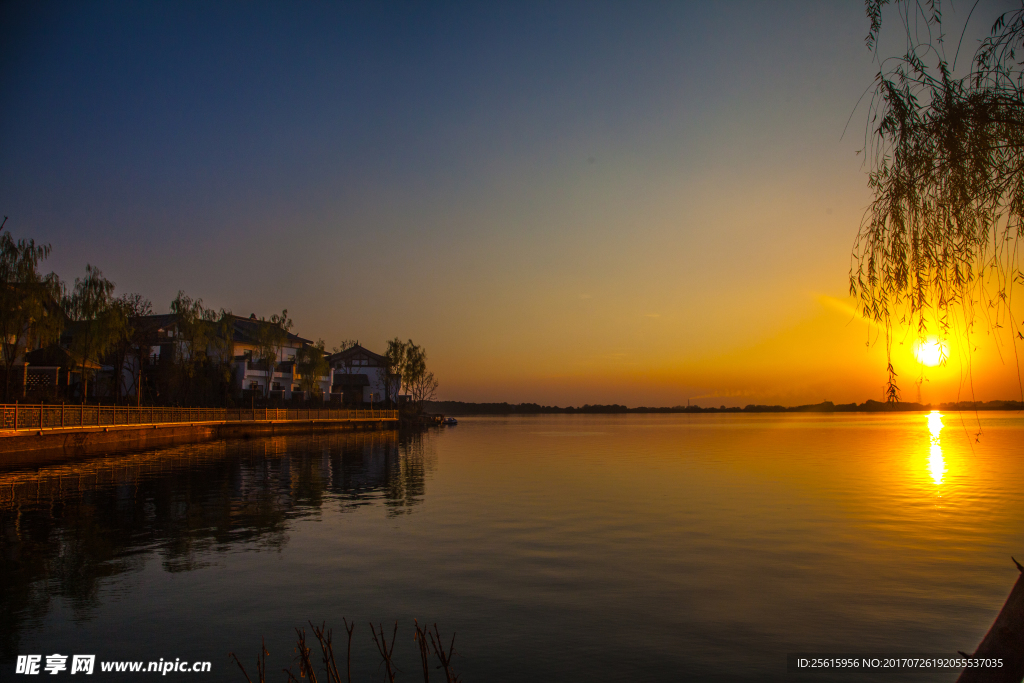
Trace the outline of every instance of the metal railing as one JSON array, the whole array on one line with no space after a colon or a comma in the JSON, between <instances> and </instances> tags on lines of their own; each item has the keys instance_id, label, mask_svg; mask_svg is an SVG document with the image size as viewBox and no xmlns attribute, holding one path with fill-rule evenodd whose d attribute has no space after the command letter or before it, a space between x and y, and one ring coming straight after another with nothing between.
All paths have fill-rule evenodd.
<instances>
[{"instance_id":1,"label":"metal railing","mask_svg":"<svg viewBox=\"0 0 1024 683\"><path fill-rule=\"evenodd\" d=\"M208 422L299 421L324 420L398 420L398 410L352 410L329 408L290 408L286 409L137 407L124 406L0 404L0 430L29 430L155 424L182 424Z\"/></svg>"}]
</instances>

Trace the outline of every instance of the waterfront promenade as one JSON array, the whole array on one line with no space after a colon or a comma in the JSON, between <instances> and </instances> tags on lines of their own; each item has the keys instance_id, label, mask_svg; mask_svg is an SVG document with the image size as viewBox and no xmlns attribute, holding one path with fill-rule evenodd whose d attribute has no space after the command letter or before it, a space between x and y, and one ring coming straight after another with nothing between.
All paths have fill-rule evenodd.
<instances>
[{"instance_id":1,"label":"waterfront promenade","mask_svg":"<svg viewBox=\"0 0 1024 683\"><path fill-rule=\"evenodd\" d=\"M296 421L361 421L398 420L397 410L357 410L326 408L297 408L279 409L257 408L201 408L102 406L90 405L0 404L0 435L16 434L25 430L38 430L122 426L144 426L158 424L181 424L271 421L275 422Z\"/></svg>"},{"instance_id":2,"label":"waterfront promenade","mask_svg":"<svg viewBox=\"0 0 1024 683\"><path fill-rule=\"evenodd\" d=\"M82 452L109 449L146 447L163 444L237 436L251 436L287 432L354 429L384 429L397 427L399 419L397 410L355 410L331 408L193 408L69 405L0 404L0 465L17 460L17 453L44 451Z\"/></svg>"}]
</instances>

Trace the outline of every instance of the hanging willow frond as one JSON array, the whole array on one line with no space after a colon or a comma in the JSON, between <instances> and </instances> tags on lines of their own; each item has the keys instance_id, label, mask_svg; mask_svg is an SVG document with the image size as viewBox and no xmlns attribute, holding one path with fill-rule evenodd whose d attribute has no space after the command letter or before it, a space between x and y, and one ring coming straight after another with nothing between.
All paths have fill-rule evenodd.
<instances>
[{"instance_id":1,"label":"hanging willow frond","mask_svg":"<svg viewBox=\"0 0 1024 683\"><path fill-rule=\"evenodd\" d=\"M904 57L882 62L869 112L869 184L874 196L854 243L850 273L850 293L857 298L863 315L886 329L887 351L891 351L893 325L906 320L920 337L933 330L946 337L957 320L968 335L977 310L984 310L991 327L1019 328L1009 316L1013 287L1023 285L1018 244L1024 232L1024 95L1021 59L1024 55L1024 8L1001 15L976 53L970 73L957 78L943 55L941 16L935 1L926 10L911 0L900 4L909 47ZM883 0L867 0L868 17L873 22L868 46L876 46ZM890 371L889 398L899 397ZM911 27L927 26L923 41ZM913 11L925 21L913 22Z\"/></svg>"}]
</instances>

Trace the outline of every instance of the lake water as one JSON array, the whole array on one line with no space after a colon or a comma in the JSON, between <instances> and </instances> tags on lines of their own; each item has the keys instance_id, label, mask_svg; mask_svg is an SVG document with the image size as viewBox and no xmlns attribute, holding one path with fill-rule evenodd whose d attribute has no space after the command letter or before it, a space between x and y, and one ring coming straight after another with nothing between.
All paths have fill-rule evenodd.
<instances>
[{"instance_id":1,"label":"lake water","mask_svg":"<svg viewBox=\"0 0 1024 683\"><path fill-rule=\"evenodd\" d=\"M96 654L99 660L210 660L211 673L168 673L167 680L244 681L227 652L251 663L265 635L273 681L294 660L294 627L325 620L344 636L342 617L357 622L353 643L354 680L384 680L367 622L400 625L395 653L403 681L422 681L413 637L413 618L456 633L456 667L466 681L668 681L955 680L958 672L786 673L787 652L939 653L973 652L1019 575L1009 556L1024 560L1024 417L1015 412L972 415L935 414L555 416L462 419L458 426L417 434L377 433L292 436L218 442L107 456L0 473L0 680L32 680L13 674L16 654ZM97 671L96 679L129 678Z\"/></svg>"}]
</instances>

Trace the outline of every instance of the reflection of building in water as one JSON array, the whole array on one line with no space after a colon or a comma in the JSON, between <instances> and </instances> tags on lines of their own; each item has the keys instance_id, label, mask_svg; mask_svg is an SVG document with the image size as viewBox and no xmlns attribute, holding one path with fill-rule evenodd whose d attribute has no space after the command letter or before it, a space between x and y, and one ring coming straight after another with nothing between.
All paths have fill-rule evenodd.
<instances>
[{"instance_id":1,"label":"reflection of building in water","mask_svg":"<svg viewBox=\"0 0 1024 683\"><path fill-rule=\"evenodd\" d=\"M342 495L346 505L361 505L382 496L390 514L401 514L420 501L425 491L424 481L427 470L433 468L433 458L428 456L423 435L418 433L400 435L394 431L379 432L381 442L349 442L332 449L330 455L331 491Z\"/></svg>"},{"instance_id":2,"label":"reflection of building in water","mask_svg":"<svg viewBox=\"0 0 1024 683\"><path fill-rule=\"evenodd\" d=\"M943 426L941 413L937 411L932 411L928 416L928 425L930 433L929 471L936 486L941 485L946 469L945 462L943 457L940 437Z\"/></svg>"},{"instance_id":3,"label":"reflection of building in water","mask_svg":"<svg viewBox=\"0 0 1024 683\"><path fill-rule=\"evenodd\" d=\"M343 510L355 505L384 504L390 514L406 511L423 497L427 460L422 436L400 436L395 431L285 436L204 443L62 464L33 471L0 473L0 615L0 660L15 656L22 624L45 616L53 598L65 599L80 620L97 605L100 585L117 575L142 569L150 557L157 556L166 572L188 571L205 565L204 555L246 545L254 550L284 546L290 519L316 513L325 504L338 499Z\"/></svg>"}]
</instances>

